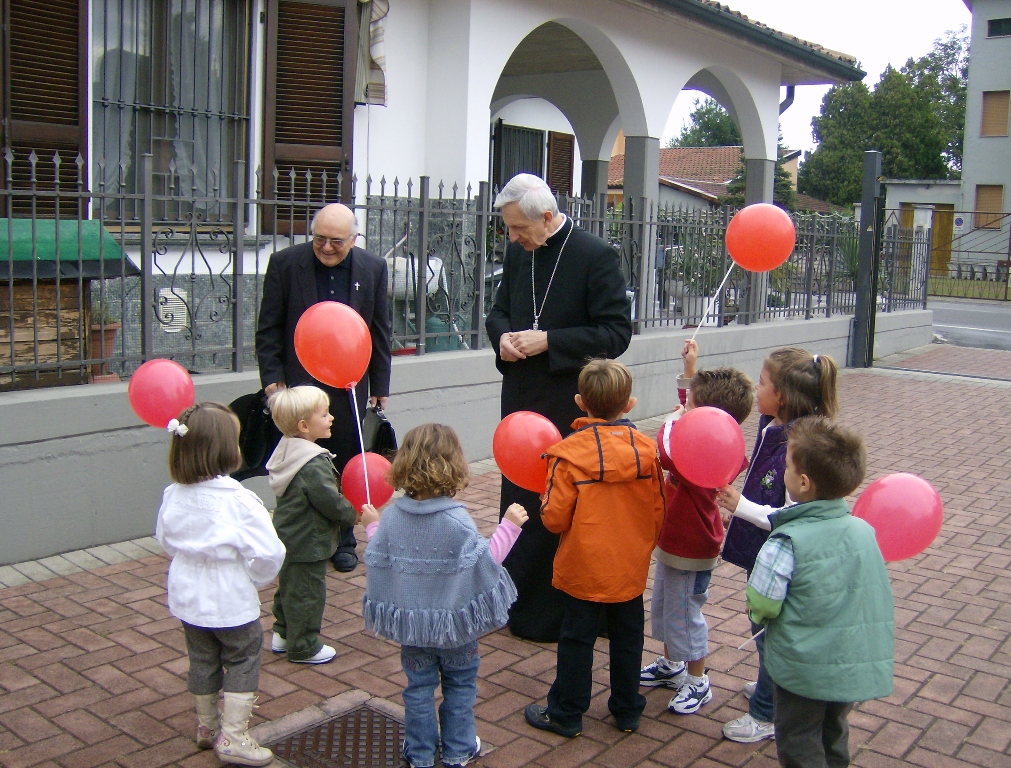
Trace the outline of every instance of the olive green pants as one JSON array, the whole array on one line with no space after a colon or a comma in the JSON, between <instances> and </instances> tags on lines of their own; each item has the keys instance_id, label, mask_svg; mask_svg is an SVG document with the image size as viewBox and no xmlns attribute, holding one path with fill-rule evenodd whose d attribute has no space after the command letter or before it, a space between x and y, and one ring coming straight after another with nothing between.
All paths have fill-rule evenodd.
<instances>
[{"instance_id":1,"label":"olive green pants","mask_svg":"<svg viewBox=\"0 0 1011 768\"><path fill-rule=\"evenodd\" d=\"M291 661L303 661L315 655L324 646L319 637L326 598L326 575L328 560L309 562L290 562L286 559L278 575L278 587L273 600L274 631L287 641L287 658Z\"/></svg>"}]
</instances>

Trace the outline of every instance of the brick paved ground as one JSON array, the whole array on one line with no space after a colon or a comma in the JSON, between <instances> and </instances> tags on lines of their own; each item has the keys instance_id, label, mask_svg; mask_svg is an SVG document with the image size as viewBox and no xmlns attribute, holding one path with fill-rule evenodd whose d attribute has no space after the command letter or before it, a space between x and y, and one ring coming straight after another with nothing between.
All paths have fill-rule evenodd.
<instances>
[{"instance_id":1,"label":"brick paved ground","mask_svg":"<svg viewBox=\"0 0 1011 768\"><path fill-rule=\"evenodd\" d=\"M896 367L1011 380L1011 351L977 349L947 345L930 345L890 359L887 363Z\"/></svg>"},{"instance_id":2,"label":"brick paved ground","mask_svg":"<svg viewBox=\"0 0 1011 768\"><path fill-rule=\"evenodd\" d=\"M867 434L873 478L894 471L916 471L935 484L945 500L946 522L938 542L921 557L889 567L896 598L896 683L893 697L861 705L851 718L854 764L866 768L898 765L1011 767L1011 571L1011 471L1011 384L891 371L847 371L840 379L843 420ZM184 677L187 667L182 632L165 607L166 558L154 555L0 590L0 765L10 768L35 765L50 768L215 766L213 754L196 752L192 740L194 719ZM740 688L755 672L755 653L734 650L748 636L742 601L743 575L737 568L723 564L713 579L707 612L711 625L713 700L695 717L666 714L667 693L650 690L646 715L637 735L617 733L606 711L606 641L598 642L594 700L582 736L571 741L529 728L523 721L522 707L544 697L553 677L554 647L523 642L502 631L484 638L477 710L479 735L497 748L480 761L491 768L592 765L625 768L633 766L775 766L775 744L738 745L720 739L720 726L746 709ZM324 636L340 653L333 663L320 667L295 666L267 652L264 657L259 717L273 720L354 688L398 702L403 679L396 646L363 634L359 606L365 576L361 569L350 575L329 574ZM486 534L496 518L498 475L479 475L464 495ZM273 591L261 591L266 618ZM750 442L755 430L754 418L745 425ZM658 649L650 639L645 659Z\"/></svg>"}]
</instances>

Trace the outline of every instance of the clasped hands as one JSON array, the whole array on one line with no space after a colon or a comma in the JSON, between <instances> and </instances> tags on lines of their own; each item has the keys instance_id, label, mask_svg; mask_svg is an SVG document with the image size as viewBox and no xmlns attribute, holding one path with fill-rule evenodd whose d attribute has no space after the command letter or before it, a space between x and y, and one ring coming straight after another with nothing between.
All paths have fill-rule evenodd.
<instances>
[{"instance_id":1,"label":"clasped hands","mask_svg":"<svg viewBox=\"0 0 1011 768\"><path fill-rule=\"evenodd\" d=\"M512 362L546 352L548 348L548 335L546 331L534 330L521 331L502 334L499 341L499 355L504 362Z\"/></svg>"}]
</instances>

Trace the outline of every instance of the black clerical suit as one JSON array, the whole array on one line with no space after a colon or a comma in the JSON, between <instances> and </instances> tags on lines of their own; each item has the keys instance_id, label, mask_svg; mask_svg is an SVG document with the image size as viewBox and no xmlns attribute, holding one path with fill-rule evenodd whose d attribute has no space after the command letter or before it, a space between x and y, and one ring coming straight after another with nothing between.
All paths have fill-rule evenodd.
<instances>
[{"instance_id":1,"label":"black clerical suit","mask_svg":"<svg viewBox=\"0 0 1011 768\"><path fill-rule=\"evenodd\" d=\"M504 362L498 355L495 362L502 375L501 416L520 410L531 410L549 418L564 436L572 432L571 422L583 414L574 403L579 372L588 359L599 357L616 358L626 350L633 335L626 289L617 252L603 240L575 226L555 268L563 242L573 224L569 218L533 255L514 242L507 247L502 280L486 322L490 343L497 352L502 333L533 329L535 300L540 313L538 330L548 331L548 351L514 362ZM519 596L510 613L510 629L518 636L545 642L557 642L562 616L561 594L551 586L553 560L559 537L544 528L540 520L538 495L520 488L502 478L501 513L514 501L524 506L530 517L504 564L516 584ZM531 284L531 258L534 262L536 299ZM546 299L544 295L554 270L555 275Z\"/></svg>"},{"instance_id":2,"label":"black clerical suit","mask_svg":"<svg viewBox=\"0 0 1011 768\"><path fill-rule=\"evenodd\" d=\"M311 377L298 360L294 345L294 333L297 322L306 309L322 300L324 276L327 280L340 272L317 269L318 261L310 241L278 251L269 260L264 278L263 293L256 335L256 349L261 381L264 387L282 381L287 385L313 384L325 390L330 398L330 411L334 418L332 437L317 442L336 455L334 462L340 471L354 455L360 452L357 429L348 392L321 384ZM386 260L355 246L346 258L350 263L350 275L344 277L344 286L333 298L347 298L346 304L358 312L370 330L372 342L372 355L367 373L356 387L359 414L363 416L368 396L389 397L391 370L391 324L387 299L388 275ZM352 528L342 531L341 549L356 546Z\"/></svg>"}]
</instances>

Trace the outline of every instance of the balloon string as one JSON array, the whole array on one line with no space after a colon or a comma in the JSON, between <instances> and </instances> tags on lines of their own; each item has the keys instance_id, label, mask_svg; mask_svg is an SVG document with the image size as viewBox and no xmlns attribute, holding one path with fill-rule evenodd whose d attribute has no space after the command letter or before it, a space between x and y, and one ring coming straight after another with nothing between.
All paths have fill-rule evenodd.
<instances>
[{"instance_id":1,"label":"balloon string","mask_svg":"<svg viewBox=\"0 0 1011 768\"><path fill-rule=\"evenodd\" d=\"M765 631L765 627L764 627L737 648L738 651L742 650L751 642L755 640L762 635Z\"/></svg>"},{"instance_id":2,"label":"balloon string","mask_svg":"<svg viewBox=\"0 0 1011 768\"><path fill-rule=\"evenodd\" d=\"M691 341L694 341L696 335L704 322L710 314L718 296L719 296L733 269L733 263L731 265L713 296L707 300L706 310L696 329L691 338Z\"/></svg>"},{"instance_id":3,"label":"balloon string","mask_svg":"<svg viewBox=\"0 0 1011 768\"><path fill-rule=\"evenodd\" d=\"M359 442L361 449L363 475L365 486L367 503L371 505L370 489L365 456L366 450L365 450L361 426L361 420L359 414L355 392L355 388L357 381L347 388L348 393L352 403L355 415L355 420L357 427Z\"/></svg>"}]
</instances>

